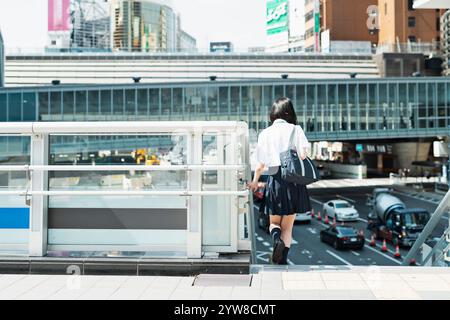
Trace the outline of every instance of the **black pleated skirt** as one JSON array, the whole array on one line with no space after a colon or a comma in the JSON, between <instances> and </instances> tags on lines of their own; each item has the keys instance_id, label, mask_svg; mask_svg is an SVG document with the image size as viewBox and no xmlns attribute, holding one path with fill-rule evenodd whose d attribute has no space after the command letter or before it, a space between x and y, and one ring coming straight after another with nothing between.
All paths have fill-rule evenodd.
<instances>
[{"instance_id":1,"label":"black pleated skirt","mask_svg":"<svg viewBox=\"0 0 450 320\"><path fill-rule=\"evenodd\" d=\"M265 192L265 197L266 209L268 214L282 216L300 213L305 213L311 211L311 206L309 194L306 186L286 182L281 177L281 171L280 168L275 175L269 176Z\"/></svg>"}]
</instances>

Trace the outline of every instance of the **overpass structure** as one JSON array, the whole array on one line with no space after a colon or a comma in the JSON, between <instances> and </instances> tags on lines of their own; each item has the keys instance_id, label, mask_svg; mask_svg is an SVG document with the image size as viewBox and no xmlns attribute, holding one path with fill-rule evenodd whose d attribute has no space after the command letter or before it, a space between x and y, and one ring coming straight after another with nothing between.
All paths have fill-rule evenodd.
<instances>
[{"instance_id":1,"label":"overpass structure","mask_svg":"<svg viewBox=\"0 0 450 320\"><path fill-rule=\"evenodd\" d=\"M349 78L351 74L356 74L358 78L370 78L379 77L379 71L376 63L371 55L303 54L235 54L230 53L200 54L191 54L107 53L83 53L73 54L63 53L59 54L51 53L34 54L30 53L11 53L6 56L5 75L6 86L21 86L48 85L54 80L59 80L64 84L114 84L131 83L133 77L139 77L141 83L152 83L195 82L207 80L213 75L220 81L267 79L278 79L284 74L293 79L312 79Z\"/></svg>"},{"instance_id":2,"label":"overpass structure","mask_svg":"<svg viewBox=\"0 0 450 320\"><path fill-rule=\"evenodd\" d=\"M449 134L450 78L433 78L413 77L408 78L370 79L296 80L292 79L232 81L221 81L145 84L99 85L62 85L31 87L9 87L0 89L0 122L64 121L244 121L257 132L269 126L268 116L273 101L278 97L286 96L292 99L299 117L299 121L311 141L334 141L445 136Z\"/></svg>"}]
</instances>

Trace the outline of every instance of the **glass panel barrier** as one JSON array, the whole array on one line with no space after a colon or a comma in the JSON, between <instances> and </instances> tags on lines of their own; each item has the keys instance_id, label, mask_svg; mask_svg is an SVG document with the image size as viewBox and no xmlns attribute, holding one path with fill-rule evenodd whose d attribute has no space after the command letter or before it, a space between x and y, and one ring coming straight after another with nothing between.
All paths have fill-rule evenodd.
<instances>
[{"instance_id":1,"label":"glass panel barrier","mask_svg":"<svg viewBox=\"0 0 450 320\"><path fill-rule=\"evenodd\" d=\"M130 165L167 167L186 164L186 135L111 135L107 136L79 135L50 135L50 165L67 166L67 171L49 171L49 191L183 191L187 189L187 171L148 171L130 170L92 171L84 172L69 169L72 165L84 166L113 166ZM180 246L186 244L187 213L187 203L184 197L177 196L101 195L97 196L65 195L49 197L49 244L55 252L61 246L70 246L97 245L101 246L116 245L148 246L157 243L163 245ZM164 236L162 229L167 231Z\"/></svg>"},{"instance_id":2,"label":"glass panel barrier","mask_svg":"<svg viewBox=\"0 0 450 320\"><path fill-rule=\"evenodd\" d=\"M0 195L0 253L25 254L28 252L28 230L30 226L30 212L23 196L9 195ZM2 166L21 165L26 165L30 164L30 138L26 137L0 136L0 170ZM0 171L0 191L6 191L23 190L28 187L28 181L26 172L18 171Z\"/></svg>"}]
</instances>

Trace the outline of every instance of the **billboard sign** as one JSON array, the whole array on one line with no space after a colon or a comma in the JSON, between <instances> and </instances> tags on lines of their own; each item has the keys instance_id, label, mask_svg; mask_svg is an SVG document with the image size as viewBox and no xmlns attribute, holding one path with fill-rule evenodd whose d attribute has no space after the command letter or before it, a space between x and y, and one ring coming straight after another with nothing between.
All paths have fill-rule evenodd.
<instances>
[{"instance_id":1,"label":"billboard sign","mask_svg":"<svg viewBox=\"0 0 450 320\"><path fill-rule=\"evenodd\" d=\"M210 52L232 52L233 50L233 46L231 42L211 42L210 45Z\"/></svg>"},{"instance_id":2,"label":"billboard sign","mask_svg":"<svg viewBox=\"0 0 450 320\"><path fill-rule=\"evenodd\" d=\"M268 0L266 10L266 23L267 35L273 35L285 32L287 33L289 29L289 21L288 17L289 15L288 4L288 0Z\"/></svg>"},{"instance_id":3,"label":"billboard sign","mask_svg":"<svg viewBox=\"0 0 450 320\"><path fill-rule=\"evenodd\" d=\"M48 31L70 31L71 26L70 7L70 0L48 0Z\"/></svg>"}]
</instances>

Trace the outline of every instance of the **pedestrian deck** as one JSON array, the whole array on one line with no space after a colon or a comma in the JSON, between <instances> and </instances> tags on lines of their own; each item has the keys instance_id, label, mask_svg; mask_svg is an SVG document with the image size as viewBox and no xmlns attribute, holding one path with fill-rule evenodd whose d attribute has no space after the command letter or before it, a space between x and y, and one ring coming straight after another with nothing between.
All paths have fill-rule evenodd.
<instances>
[{"instance_id":1,"label":"pedestrian deck","mask_svg":"<svg viewBox=\"0 0 450 320\"><path fill-rule=\"evenodd\" d=\"M429 300L433 299L450 300L450 268L402 267L311 267L305 266L276 268L270 266L259 269L259 273L251 275L201 275L197 277L171 277L153 276L147 277L125 276L67 276L45 275L0 275L0 299L68 299L97 300L102 299L185 300L271 300L275 299L288 300L369 300L402 299Z\"/></svg>"}]
</instances>

